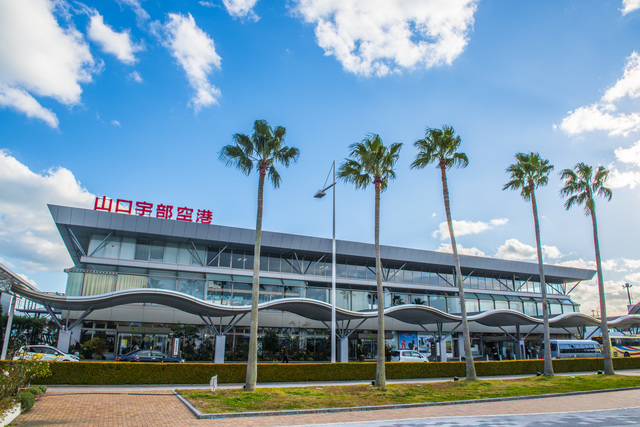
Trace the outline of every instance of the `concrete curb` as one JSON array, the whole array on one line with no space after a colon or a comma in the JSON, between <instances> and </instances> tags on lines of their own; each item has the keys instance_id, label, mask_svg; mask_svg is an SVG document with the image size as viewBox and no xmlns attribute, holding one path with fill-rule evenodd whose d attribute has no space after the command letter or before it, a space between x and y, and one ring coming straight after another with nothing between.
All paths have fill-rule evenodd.
<instances>
[{"instance_id":1,"label":"concrete curb","mask_svg":"<svg viewBox=\"0 0 640 427\"><path fill-rule=\"evenodd\" d=\"M592 390L564 393L557 393L523 396L517 396L471 400L452 401L440 402L431 402L404 404L352 407L324 408L296 410L253 412L225 413L203 414L178 393L174 390L173 392L187 407L198 419L215 419L236 418L266 416L300 415L311 414L351 412L371 411L393 409L402 409L424 407L445 406L495 402L524 400L533 399L603 393L630 390L639 390L640 386L634 387L599 390Z\"/></svg>"}]
</instances>

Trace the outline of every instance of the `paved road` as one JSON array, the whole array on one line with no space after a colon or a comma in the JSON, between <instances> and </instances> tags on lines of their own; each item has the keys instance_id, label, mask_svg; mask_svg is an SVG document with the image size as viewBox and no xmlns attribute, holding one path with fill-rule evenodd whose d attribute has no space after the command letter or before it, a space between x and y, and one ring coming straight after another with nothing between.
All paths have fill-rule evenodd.
<instances>
[{"instance_id":1,"label":"paved road","mask_svg":"<svg viewBox=\"0 0 640 427\"><path fill-rule=\"evenodd\" d=\"M424 418L387 421L377 421L327 424L313 424L314 427L333 427L338 425L349 427L473 427L574 427L579 426L600 427L623 426L637 426L640 422L640 407L635 408L563 413L541 414L511 415L448 417Z\"/></svg>"}]
</instances>

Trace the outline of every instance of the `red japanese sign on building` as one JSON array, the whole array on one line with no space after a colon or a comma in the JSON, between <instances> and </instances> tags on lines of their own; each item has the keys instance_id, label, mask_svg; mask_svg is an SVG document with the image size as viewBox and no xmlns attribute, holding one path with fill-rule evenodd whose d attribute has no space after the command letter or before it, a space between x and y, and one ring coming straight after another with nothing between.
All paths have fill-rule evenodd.
<instances>
[{"instance_id":1,"label":"red japanese sign on building","mask_svg":"<svg viewBox=\"0 0 640 427\"><path fill-rule=\"evenodd\" d=\"M186 207L175 207L171 205L161 204L154 205L153 203L128 200L124 199L111 199L103 196L101 197L96 197L94 205L94 210L143 216L160 218L165 219L174 219L180 221L201 223L204 224L211 224L212 220L212 212L209 210L196 210L194 218L194 209Z\"/></svg>"}]
</instances>

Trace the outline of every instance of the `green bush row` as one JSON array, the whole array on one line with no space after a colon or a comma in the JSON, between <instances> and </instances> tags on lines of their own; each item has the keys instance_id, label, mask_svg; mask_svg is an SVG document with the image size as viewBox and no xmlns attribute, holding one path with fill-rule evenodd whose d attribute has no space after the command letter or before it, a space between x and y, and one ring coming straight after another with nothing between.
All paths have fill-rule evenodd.
<instances>
[{"instance_id":1,"label":"green bush row","mask_svg":"<svg viewBox=\"0 0 640 427\"><path fill-rule=\"evenodd\" d=\"M96 362L50 362L52 376L35 379L36 384L96 385L155 384L207 384L212 376L217 375L219 383L245 383L246 364L178 363L172 364L150 363ZM371 362L362 363L338 363L331 365L324 363L282 364L258 364L258 382L284 382L373 380L375 376L376 364ZM387 379L437 378L444 377L465 377L465 362L427 363L411 363L387 362L386 367ZM475 363L476 371L479 376L514 375L534 375L544 369L542 360L515 360L513 361L479 361ZM604 368L602 359L561 359L553 361L554 371L558 373L567 372L595 372ZM617 369L640 369L640 358L616 358L613 365Z\"/></svg>"}]
</instances>

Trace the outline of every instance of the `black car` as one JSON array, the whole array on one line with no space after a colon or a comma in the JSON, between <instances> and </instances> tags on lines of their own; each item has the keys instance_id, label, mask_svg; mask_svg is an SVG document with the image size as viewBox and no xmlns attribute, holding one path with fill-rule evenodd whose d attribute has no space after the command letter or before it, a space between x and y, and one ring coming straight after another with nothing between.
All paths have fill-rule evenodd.
<instances>
[{"instance_id":1,"label":"black car","mask_svg":"<svg viewBox=\"0 0 640 427\"><path fill-rule=\"evenodd\" d=\"M120 355L116 357L117 362L118 361L145 362L184 362L184 360L180 358L176 357L171 357L167 355L160 351L156 350L143 349L134 351L125 355Z\"/></svg>"}]
</instances>

